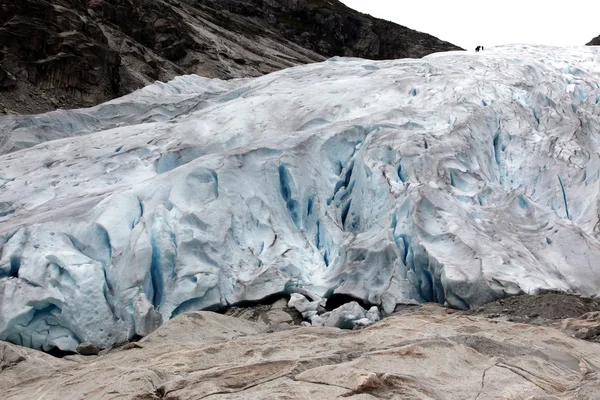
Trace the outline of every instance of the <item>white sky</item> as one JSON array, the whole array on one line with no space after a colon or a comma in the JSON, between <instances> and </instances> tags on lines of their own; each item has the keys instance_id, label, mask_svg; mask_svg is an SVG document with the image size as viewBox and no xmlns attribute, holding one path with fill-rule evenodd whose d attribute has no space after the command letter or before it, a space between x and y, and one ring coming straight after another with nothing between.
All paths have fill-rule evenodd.
<instances>
[{"instance_id":1,"label":"white sky","mask_svg":"<svg viewBox=\"0 0 600 400\"><path fill-rule=\"evenodd\" d=\"M472 51L478 44L488 47L498 45L516 43L543 44L561 46L573 46L584 45L600 34L600 0L502 0L496 1L454 0L340 0L346 5L361 12L370 14L375 17L386 19L419 31L425 32Z\"/></svg>"}]
</instances>

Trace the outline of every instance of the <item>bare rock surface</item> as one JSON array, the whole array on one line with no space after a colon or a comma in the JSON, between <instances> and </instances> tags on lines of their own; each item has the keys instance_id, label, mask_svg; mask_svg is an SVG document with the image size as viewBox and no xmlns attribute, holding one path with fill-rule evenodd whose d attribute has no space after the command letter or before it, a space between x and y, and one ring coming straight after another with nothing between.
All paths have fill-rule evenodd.
<instances>
[{"instance_id":1,"label":"bare rock surface","mask_svg":"<svg viewBox=\"0 0 600 400\"><path fill-rule=\"evenodd\" d=\"M573 337L558 327L528 325L462 313L431 304L406 309L364 329L351 331L324 327L298 327L272 332L264 331L265 323L208 312L194 312L180 315L137 343L94 357L70 356L60 359L36 351L5 343L0 345L0 385L5 399L170 399L332 399L336 398L355 399L597 399L599 385L600 345Z\"/></svg>"}]
</instances>

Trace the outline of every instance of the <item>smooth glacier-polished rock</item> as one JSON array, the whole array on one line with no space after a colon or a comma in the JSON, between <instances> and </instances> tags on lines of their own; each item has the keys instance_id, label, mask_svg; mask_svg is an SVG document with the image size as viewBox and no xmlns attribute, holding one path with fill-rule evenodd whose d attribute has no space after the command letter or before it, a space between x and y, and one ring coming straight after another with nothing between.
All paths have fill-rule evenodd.
<instances>
[{"instance_id":1,"label":"smooth glacier-polished rock","mask_svg":"<svg viewBox=\"0 0 600 400\"><path fill-rule=\"evenodd\" d=\"M157 400L222 399L327 399L428 399L443 400L466 399L492 400L515 399L594 400L599 392L600 345L571 337L555 327L518 324L475 316L464 316L436 305L427 304L387 318L365 329L354 331L323 327L297 327L270 333L265 332L265 325L209 312L186 313L171 320L141 341L115 349L96 357L69 356L60 360L38 351L0 342L0 389L5 400L28 400L41 397L48 400L145 399Z\"/></svg>"},{"instance_id":2,"label":"smooth glacier-polished rock","mask_svg":"<svg viewBox=\"0 0 600 400\"><path fill-rule=\"evenodd\" d=\"M185 312L259 300L271 294L308 290L318 296L347 295L392 312L398 303L436 302L459 308L475 307L497 298L546 288L597 296L600 286L599 197L600 49L516 46L497 48L476 54L459 52L432 55L419 60L374 61L335 58L323 63L289 69L251 80L215 81L187 75L167 84L157 84L92 109L1 119L0 196L0 339L39 349L73 350L84 340L102 348L150 331L160 324Z\"/></svg>"}]
</instances>

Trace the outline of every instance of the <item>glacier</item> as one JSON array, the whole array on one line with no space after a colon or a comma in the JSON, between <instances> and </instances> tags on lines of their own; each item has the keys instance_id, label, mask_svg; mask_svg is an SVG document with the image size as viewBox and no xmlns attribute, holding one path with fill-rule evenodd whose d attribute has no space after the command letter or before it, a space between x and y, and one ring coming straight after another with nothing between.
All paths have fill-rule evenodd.
<instances>
[{"instance_id":1,"label":"glacier","mask_svg":"<svg viewBox=\"0 0 600 400\"><path fill-rule=\"evenodd\" d=\"M507 296L550 289L596 297L600 292L600 104L600 47L562 48L516 45L493 48L480 53L456 52L434 54L421 59L382 61L342 58L280 71L259 78L218 81L191 75L147 87L122 98L89 109L56 111L41 115L0 117L0 339L37 349L73 351L81 341L104 347L138 336L144 336L168 319L191 310L214 310L275 295L314 293L317 298L345 296L390 313L400 304L435 302L464 310Z\"/></svg>"}]
</instances>

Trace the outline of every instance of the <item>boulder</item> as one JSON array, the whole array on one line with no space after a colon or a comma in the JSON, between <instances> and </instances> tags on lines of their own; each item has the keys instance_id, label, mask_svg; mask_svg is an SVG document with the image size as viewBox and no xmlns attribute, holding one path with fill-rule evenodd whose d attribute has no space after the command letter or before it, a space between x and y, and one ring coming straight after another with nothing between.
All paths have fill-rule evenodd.
<instances>
[{"instance_id":1,"label":"boulder","mask_svg":"<svg viewBox=\"0 0 600 400\"><path fill-rule=\"evenodd\" d=\"M99 354L101 349L91 343L83 342L77 346L76 352L81 355L86 356L98 355Z\"/></svg>"}]
</instances>

